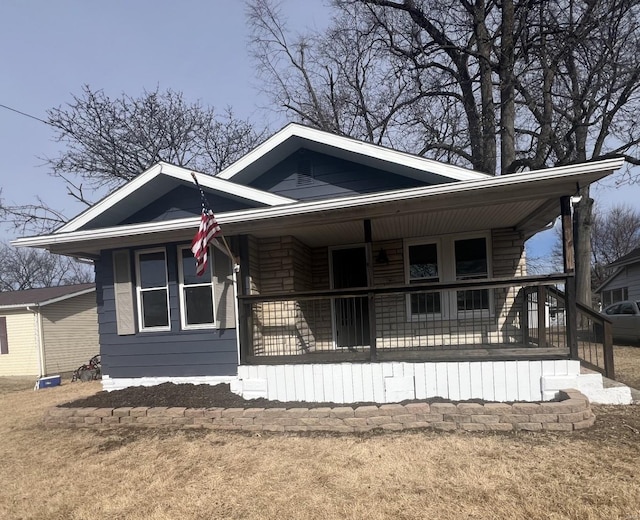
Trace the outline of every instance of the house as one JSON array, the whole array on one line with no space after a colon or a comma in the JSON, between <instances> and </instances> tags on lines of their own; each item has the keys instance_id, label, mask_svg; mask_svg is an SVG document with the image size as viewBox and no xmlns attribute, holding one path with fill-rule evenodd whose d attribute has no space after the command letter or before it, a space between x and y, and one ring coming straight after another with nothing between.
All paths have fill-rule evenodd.
<instances>
[{"instance_id":1,"label":"house","mask_svg":"<svg viewBox=\"0 0 640 520\"><path fill-rule=\"evenodd\" d=\"M75 285L32 289L0 293L0 376L33 376L37 377L73 371L99 352L98 322L96 308L96 293L95 284L79 284Z\"/></svg>"},{"instance_id":2,"label":"house","mask_svg":"<svg viewBox=\"0 0 640 520\"><path fill-rule=\"evenodd\" d=\"M594 292L600 295L600 300L603 308L615 302L623 300L640 300L640 248L637 248L608 265L607 267L612 273Z\"/></svg>"},{"instance_id":3,"label":"house","mask_svg":"<svg viewBox=\"0 0 640 520\"><path fill-rule=\"evenodd\" d=\"M202 383L230 382L234 391L246 397L266 397L283 401L386 402L437 396L454 399L476 398L500 401L551 399L560 388L579 387L580 370L575 330L558 326L554 341L545 326L530 325L528 318L532 291L540 303L548 292L572 280L570 258L567 273L534 277L526 274L525 241L561 216L566 244L571 244L571 198L578 188L602 179L623 165L620 158L502 176L492 176L291 123L216 176L199 175L198 179L224 233L231 255L222 243L211 248L209 271L202 277L195 276L190 244L200 222L200 197L188 170L164 163L153 166L51 234L17 239L13 245L45 248L56 253L91 259L95 262L103 384L105 390L170 381Z\"/></svg>"}]
</instances>

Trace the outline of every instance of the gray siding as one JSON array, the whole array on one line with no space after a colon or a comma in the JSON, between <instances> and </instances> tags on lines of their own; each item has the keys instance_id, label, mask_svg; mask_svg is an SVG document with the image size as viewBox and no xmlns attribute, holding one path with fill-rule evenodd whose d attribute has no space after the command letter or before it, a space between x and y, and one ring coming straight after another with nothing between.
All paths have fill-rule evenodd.
<instances>
[{"instance_id":1,"label":"gray siding","mask_svg":"<svg viewBox=\"0 0 640 520\"><path fill-rule=\"evenodd\" d=\"M237 349L235 329L220 329L181 330L179 308L177 258L177 244L168 244L166 248L168 266L171 330L164 332L137 332L132 335L118 335L117 330L113 282L112 251L103 251L100 260L96 262L96 284L98 308L98 321L103 372L113 378L126 377L232 376L237 374ZM135 257L133 249L131 253L132 290L135 290Z\"/></svg>"},{"instance_id":2,"label":"gray siding","mask_svg":"<svg viewBox=\"0 0 640 520\"><path fill-rule=\"evenodd\" d=\"M640 300L640 262L623 267L620 271L614 278L610 280L604 288L603 291L609 291L622 288L627 288L628 292L628 298L631 300Z\"/></svg>"},{"instance_id":3,"label":"gray siding","mask_svg":"<svg viewBox=\"0 0 640 520\"><path fill-rule=\"evenodd\" d=\"M122 222L122 224L129 224L160 221L183 218L199 215L201 211L201 198L197 189L185 186L180 186L159 198ZM234 199L207 193L206 197L212 210L216 213L259 207L257 203L253 206Z\"/></svg>"},{"instance_id":4,"label":"gray siding","mask_svg":"<svg viewBox=\"0 0 640 520\"><path fill-rule=\"evenodd\" d=\"M355 195L422 186L429 184L427 183L358 164L305 150L302 152L295 153L253 181L250 185L258 189L299 200L312 200ZM310 169L300 167L305 162Z\"/></svg>"}]
</instances>

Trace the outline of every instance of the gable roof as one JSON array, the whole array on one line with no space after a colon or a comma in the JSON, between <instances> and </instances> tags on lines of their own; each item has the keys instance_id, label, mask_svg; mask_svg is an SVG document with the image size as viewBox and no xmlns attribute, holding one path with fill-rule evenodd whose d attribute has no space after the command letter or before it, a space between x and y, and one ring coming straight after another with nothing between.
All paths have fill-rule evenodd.
<instances>
[{"instance_id":1,"label":"gable roof","mask_svg":"<svg viewBox=\"0 0 640 520\"><path fill-rule=\"evenodd\" d=\"M85 284L79 284L63 286L30 289L17 291L0 292L0 309L19 308L33 306L44 306L95 291L95 283L87 283Z\"/></svg>"},{"instance_id":2,"label":"gable roof","mask_svg":"<svg viewBox=\"0 0 640 520\"><path fill-rule=\"evenodd\" d=\"M606 267L614 270L603 282L601 285L594 289L595 294L603 291L612 281L618 277L618 275L624 271L624 267L640 262L640 248L637 248L632 251L607 265Z\"/></svg>"},{"instance_id":3,"label":"gable roof","mask_svg":"<svg viewBox=\"0 0 640 520\"><path fill-rule=\"evenodd\" d=\"M183 185L195 186L192 176L192 170L162 162L159 162L107 196L55 231L60 233L76 231L90 223L100 222L107 214L111 220L123 219L131 215L135 209L167 193L176 186ZM293 199L238 184L205 174L199 174L198 181L204 191L211 190L235 199L250 202L254 206L271 206L294 203Z\"/></svg>"},{"instance_id":4,"label":"gable roof","mask_svg":"<svg viewBox=\"0 0 640 520\"><path fill-rule=\"evenodd\" d=\"M640 262L640 248L636 248L627 254L614 261L610 263L607 267L611 268L612 267L620 267Z\"/></svg>"},{"instance_id":5,"label":"gable roof","mask_svg":"<svg viewBox=\"0 0 640 520\"><path fill-rule=\"evenodd\" d=\"M247 184L297 150L303 147L307 149L411 178L434 183L483 179L491 175L448 164L347 137L338 135L295 123L290 123L253 150L216 175L220 178L230 180L242 184Z\"/></svg>"}]
</instances>

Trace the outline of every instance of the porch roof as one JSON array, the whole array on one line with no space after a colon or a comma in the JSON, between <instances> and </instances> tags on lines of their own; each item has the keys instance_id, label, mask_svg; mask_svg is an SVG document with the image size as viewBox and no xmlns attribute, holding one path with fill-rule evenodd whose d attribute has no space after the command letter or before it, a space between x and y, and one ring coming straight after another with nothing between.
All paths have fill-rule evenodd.
<instances>
[{"instance_id":1,"label":"porch roof","mask_svg":"<svg viewBox=\"0 0 640 520\"><path fill-rule=\"evenodd\" d=\"M310 246L337 245L364 241L362 219L371 219L374 240L427 236L448 233L486 230L494 228L512 228L529 237L549 225L560 213L559 197L577 194L577 189L603 178L622 166L622 157L569 166L400 190L335 199L294 203L216 214L225 235L250 234L260 237L294 235ZM88 230L66 231L62 229L49 235L22 238L11 242L16 246L43 247L62 255L93 257L102 249L186 240L190 240L199 223L199 216L168 221L125 225Z\"/></svg>"}]
</instances>

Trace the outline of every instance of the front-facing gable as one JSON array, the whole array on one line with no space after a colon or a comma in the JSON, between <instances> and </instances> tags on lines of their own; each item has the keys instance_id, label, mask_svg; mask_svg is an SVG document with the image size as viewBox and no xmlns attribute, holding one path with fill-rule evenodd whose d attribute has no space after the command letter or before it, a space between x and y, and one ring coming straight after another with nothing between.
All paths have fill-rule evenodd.
<instances>
[{"instance_id":1,"label":"front-facing gable","mask_svg":"<svg viewBox=\"0 0 640 520\"><path fill-rule=\"evenodd\" d=\"M89 230L141 222L151 222L161 220L173 220L198 215L201 210L201 198L195 186L192 171L178 166L160 162L142 173L58 229L55 233L65 233L83 230ZM204 174L200 174L197 179L212 205L217 204L225 211L230 211L273 206L292 203L294 200Z\"/></svg>"},{"instance_id":2,"label":"front-facing gable","mask_svg":"<svg viewBox=\"0 0 640 520\"><path fill-rule=\"evenodd\" d=\"M489 175L388 148L294 123L291 123L278 132L217 175L220 178L230 180L243 185L250 185L263 174L288 157L302 149L358 164L365 167L383 171L416 180L429 185L458 181L477 180L488 177Z\"/></svg>"}]
</instances>

